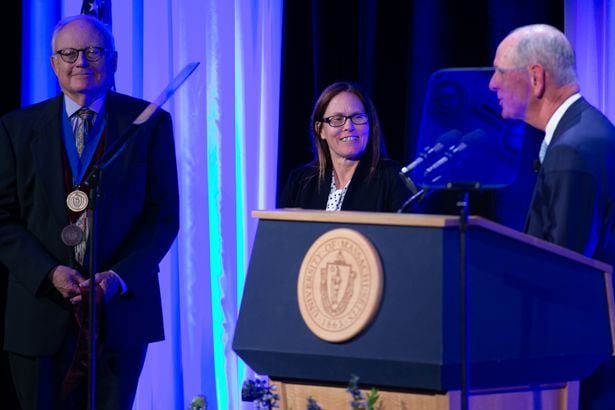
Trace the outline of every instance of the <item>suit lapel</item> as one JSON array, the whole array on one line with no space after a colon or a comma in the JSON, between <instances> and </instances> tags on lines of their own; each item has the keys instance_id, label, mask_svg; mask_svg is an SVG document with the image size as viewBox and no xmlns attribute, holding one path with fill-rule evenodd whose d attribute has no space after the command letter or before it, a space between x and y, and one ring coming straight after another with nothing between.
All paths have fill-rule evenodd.
<instances>
[{"instance_id":1,"label":"suit lapel","mask_svg":"<svg viewBox=\"0 0 615 410\"><path fill-rule=\"evenodd\" d=\"M138 115L132 107L132 109L124 103L119 95L113 92L109 92L107 95L105 108L106 112L107 132L106 149L112 146L115 141L126 131Z\"/></svg>"},{"instance_id":2,"label":"suit lapel","mask_svg":"<svg viewBox=\"0 0 615 410\"><path fill-rule=\"evenodd\" d=\"M579 121L581 113L590 105L582 96L568 108L562 117L554 131L550 145L552 145L569 129L574 126L575 123ZM524 232L537 235L537 232L530 232L531 228L532 210L538 191L542 189L542 178L544 171L544 167L541 166L537 178L532 195L532 198L530 202L530 208L527 214L524 228Z\"/></svg>"},{"instance_id":3,"label":"suit lapel","mask_svg":"<svg viewBox=\"0 0 615 410\"><path fill-rule=\"evenodd\" d=\"M582 97L581 97L571 105L562 117L555 130L553 136L551 143L553 143L567 130L572 127L575 123L579 121L579 116L585 109L589 107L589 103Z\"/></svg>"},{"instance_id":4,"label":"suit lapel","mask_svg":"<svg viewBox=\"0 0 615 410\"><path fill-rule=\"evenodd\" d=\"M67 212L65 204L66 192L64 181L64 148L62 138L61 112L63 105L62 94L60 96L50 101L48 105L42 112L40 119L34 126L31 147L37 178L41 180L49 208L58 225L65 225L68 221Z\"/></svg>"},{"instance_id":5,"label":"suit lapel","mask_svg":"<svg viewBox=\"0 0 615 410\"><path fill-rule=\"evenodd\" d=\"M353 209L361 205L362 198L366 198L366 194L371 188L368 182L367 178L369 174L369 168L371 164L371 155L366 153L360 160L350 182L342 204L342 210Z\"/></svg>"}]
</instances>

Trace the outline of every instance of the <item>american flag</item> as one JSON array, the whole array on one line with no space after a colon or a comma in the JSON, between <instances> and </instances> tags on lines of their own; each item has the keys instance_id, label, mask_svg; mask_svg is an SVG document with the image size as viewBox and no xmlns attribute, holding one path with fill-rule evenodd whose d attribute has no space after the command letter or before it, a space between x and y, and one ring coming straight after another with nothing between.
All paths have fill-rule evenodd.
<instances>
[{"instance_id":1,"label":"american flag","mask_svg":"<svg viewBox=\"0 0 615 410\"><path fill-rule=\"evenodd\" d=\"M95 17L104 24L105 24L110 31L112 31L112 23L111 4L111 0L83 0L81 10L81 14L91 15ZM112 82L111 89L115 91L115 81L113 78Z\"/></svg>"},{"instance_id":2,"label":"american flag","mask_svg":"<svg viewBox=\"0 0 615 410\"><path fill-rule=\"evenodd\" d=\"M84 0L82 4L81 14L85 14L94 16L106 25L107 25L110 30L112 26L111 0Z\"/></svg>"}]
</instances>

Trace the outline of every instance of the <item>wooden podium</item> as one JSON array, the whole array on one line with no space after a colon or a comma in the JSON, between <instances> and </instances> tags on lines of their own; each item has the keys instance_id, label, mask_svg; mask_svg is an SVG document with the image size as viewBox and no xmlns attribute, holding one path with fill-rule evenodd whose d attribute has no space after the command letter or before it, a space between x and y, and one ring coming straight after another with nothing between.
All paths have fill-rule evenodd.
<instances>
[{"instance_id":1,"label":"wooden podium","mask_svg":"<svg viewBox=\"0 0 615 410\"><path fill-rule=\"evenodd\" d=\"M307 397L313 396L323 409L344 409L351 397L344 390L352 373L358 375L361 388L378 387L382 409L458 409L461 382L460 359L460 282L459 219L454 216L280 210L254 212L253 216L260 218L251 257L232 348L257 373L267 375L280 386L281 408L305 409ZM577 408L577 381L587 376L614 352L613 333L615 326L610 266L479 217L470 217L466 235L467 251L469 359L469 400L472 409ZM321 339L308 328L298 307L297 282L302 262L311 245L322 235L336 228L347 228L360 233L370 241L380 258L383 276L382 296L375 315L367 327L351 339L336 343Z\"/></svg>"}]
</instances>

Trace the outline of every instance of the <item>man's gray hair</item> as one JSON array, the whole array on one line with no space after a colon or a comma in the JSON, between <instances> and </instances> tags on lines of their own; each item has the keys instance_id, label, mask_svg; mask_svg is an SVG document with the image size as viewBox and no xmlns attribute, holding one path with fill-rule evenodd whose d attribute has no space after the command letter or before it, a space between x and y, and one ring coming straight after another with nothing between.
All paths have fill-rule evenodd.
<instances>
[{"instance_id":1,"label":"man's gray hair","mask_svg":"<svg viewBox=\"0 0 615 410\"><path fill-rule=\"evenodd\" d=\"M67 17L59 21L56 25L53 31L51 42L52 54L56 54L55 45L56 37L61 30L71 22L79 20L88 21L100 31L103 35L106 43L105 46L109 48L110 50L115 51L115 42L113 34L107 26L99 20L91 15L86 15L80 14Z\"/></svg>"},{"instance_id":2,"label":"man's gray hair","mask_svg":"<svg viewBox=\"0 0 615 410\"><path fill-rule=\"evenodd\" d=\"M515 63L519 66L527 66L531 64L540 64L546 71L550 73L556 83L560 86L577 83L576 64L575 54L571 44L563 33L554 27L543 24L537 24L520 27L514 30L511 34L517 36L519 40L515 52Z\"/></svg>"}]
</instances>

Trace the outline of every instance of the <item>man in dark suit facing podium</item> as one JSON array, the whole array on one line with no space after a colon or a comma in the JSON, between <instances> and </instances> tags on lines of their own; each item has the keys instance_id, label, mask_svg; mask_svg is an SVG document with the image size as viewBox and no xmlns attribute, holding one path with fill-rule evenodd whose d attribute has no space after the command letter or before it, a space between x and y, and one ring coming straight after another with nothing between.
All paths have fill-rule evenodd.
<instances>
[{"instance_id":1,"label":"man in dark suit facing podium","mask_svg":"<svg viewBox=\"0 0 615 410\"><path fill-rule=\"evenodd\" d=\"M88 327L81 320L87 311L88 263L82 239L68 246L65 242L86 233L90 219L85 212L88 170L125 131L147 106L147 102L111 91L117 60L113 36L105 26L93 17L81 15L66 18L57 24L53 34L51 64L62 90L59 96L8 114L0 119L0 265L6 267L9 276L6 308L4 348L8 351L11 370L21 406L25 409L86 409L87 355ZM97 264L95 279L102 317L99 322L96 368L96 409L131 409L148 344L164 338L158 274L158 265L177 235L179 223L177 176L171 116L160 110L141 126L122 152L104 170L101 180L101 196L97 200L96 258ZM64 236L66 226L72 234Z\"/></svg>"},{"instance_id":2,"label":"man in dark suit facing podium","mask_svg":"<svg viewBox=\"0 0 615 410\"><path fill-rule=\"evenodd\" d=\"M525 233L568 248L593 258L615 265L615 128L608 119L581 96L576 74L575 52L563 33L552 26L537 24L518 28L513 31L499 44L494 61L495 72L490 82L490 88L497 93L504 118L520 119L545 133L539 156L541 164L526 221ZM580 407L584 409L594 408L611 409L615 406L615 363L611 360L596 371L592 376L581 383Z\"/></svg>"}]
</instances>

